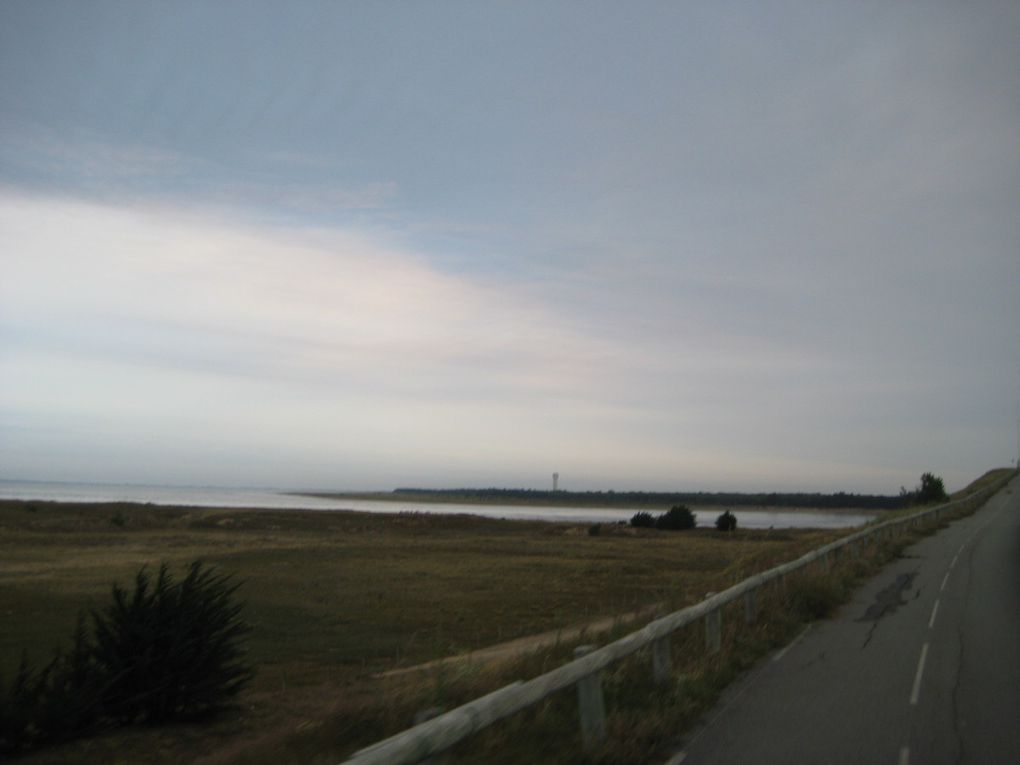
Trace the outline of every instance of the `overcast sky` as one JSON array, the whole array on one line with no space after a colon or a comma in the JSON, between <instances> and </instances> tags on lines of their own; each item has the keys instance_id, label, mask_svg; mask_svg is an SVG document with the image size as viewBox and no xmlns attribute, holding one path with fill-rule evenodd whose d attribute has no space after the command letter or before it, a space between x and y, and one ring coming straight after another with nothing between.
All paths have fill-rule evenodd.
<instances>
[{"instance_id":1,"label":"overcast sky","mask_svg":"<svg viewBox=\"0 0 1020 765\"><path fill-rule=\"evenodd\" d=\"M553 470L565 489L814 490L895 493L930 469L953 489L1017 457L1020 366L1020 5L1014 2L363 2L4 2L0 17L0 478L369 489L403 486L550 486Z\"/></svg>"}]
</instances>

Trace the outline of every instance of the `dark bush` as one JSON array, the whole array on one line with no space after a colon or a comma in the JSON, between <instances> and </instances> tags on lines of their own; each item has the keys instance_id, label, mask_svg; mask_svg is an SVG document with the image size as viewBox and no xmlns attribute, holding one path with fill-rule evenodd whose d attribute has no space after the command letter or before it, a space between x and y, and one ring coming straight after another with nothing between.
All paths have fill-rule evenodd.
<instances>
[{"instance_id":1,"label":"dark bush","mask_svg":"<svg viewBox=\"0 0 1020 765\"><path fill-rule=\"evenodd\" d=\"M653 528L656 524L656 520L649 512L638 512L630 519L630 526L638 528Z\"/></svg>"},{"instance_id":2,"label":"dark bush","mask_svg":"<svg viewBox=\"0 0 1020 765\"><path fill-rule=\"evenodd\" d=\"M38 701L39 682L23 657L17 672L8 689L4 678L0 678L0 754L18 751L31 736L31 727Z\"/></svg>"},{"instance_id":3,"label":"dark bush","mask_svg":"<svg viewBox=\"0 0 1020 765\"><path fill-rule=\"evenodd\" d=\"M53 743L89 733L105 726L139 721L160 722L211 712L225 705L252 679L253 669L245 662L242 640L251 629L239 618L243 605L233 600L238 584L196 562L191 565L184 580L175 584L165 563L160 567L154 587L144 566L137 574L133 594L114 584L112 604L103 612L92 611L93 635L89 636L84 619L80 618L69 653L60 653L39 673L23 661L10 687L0 680L0 753L13 752L34 744Z\"/></svg>"},{"instance_id":4,"label":"dark bush","mask_svg":"<svg viewBox=\"0 0 1020 765\"><path fill-rule=\"evenodd\" d=\"M36 695L39 703L34 715L35 726L41 739L53 742L69 739L90 731L100 726L102 710L101 703L104 690L109 685L109 679L97 667L83 617L79 617L70 653L57 655L54 659L41 673Z\"/></svg>"},{"instance_id":5,"label":"dark bush","mask_svg":"<svg viewBox=\"0 0 1020 765\"><path fill-rule=\"evenodd\" d=\"M915 493L916 501L921 504L927 504L945 501L948 497L945 490L942 478L926 471L921 477L921 482Z\"/></svg>"},{"instance_id":6,"label":"dark bush","mask_svg":"<svg viewBox=\"0 0 1020 765\"><path fill-rule=\"evenodd\" d=\"M654 516L647 512L638 512L630 519L630 526L640 528L655 528L665 530L681 530L694 528L696 524L696 516L689 508L684 505L673 506L668 512L658 516Z\"/></svg>"},{"instance_id":7,"label":"dark bush","mask_svg":"<svg viewBox=\"0 0 1020 765\"><path fill-rule=\"evenodd\" d=\"M945 490L942 478L931 473L927 472L922 474L920 484L911 492L901 486L899 499L902 505L906 506L916 504L931 504L948 500L948 496Z\"/></svg>"},{"instance_id":8,"label":"dark bush","mask_svg":"<svg viewBox=\"0 0 1020 765\"><path fill-rule=\"evenodd\" d=\"M24 658L9 689L0 679L0 753L16 751L33 742L57 743L90 732L99 727L101 715L100 701L105 680L97 670L83 620L80 616L74 636L72 650L68 653L57 653L52 661L39 672L34 671Z\"/></svg>"},{"instance_id":9,"label":"dark bush","mask_svg":"<svg viewBox=\"0 0 1020 765\"><path fill-rule=\"evenodd\" d=\"M718 516L715 523L717 530L727 532L736 530L737 522L736 516L732 514L728 509L724 513Z\"/></svg>"},{"instance_id":10,"label":"dark bush","mask_svg":"<svg viewBox=\"0 0 1020 765\"><path fill-rule=\"evenodd\" d=\"M655 522L656 528L668 530L683 530L695 528L696 522L696 515L685 505L678 505L672 507L669 511L658 517Z\"/></svg>"},{"instance_id":11,"label":"dark bush","mask_svg":"<svg viewBox=\"0 0 1020 765\"><path fill-rule=\"evenodd\" d=\"M150 588L150 578L144 567L137 575L133 595L117 585L113 586L113 603L104 613L92 612L95 628L94 660L110 682L103 699L104 712L120 722L138 719L157 723L213 710L229 700L249 682L253 673L244 660L240 642L251 629L239 618L243 605L232 600L238 584L231 584L228 576L220 575L193 562L185 579L175 585L166 564L160 566L154 587Z\"/></svg>"}]
</instances>

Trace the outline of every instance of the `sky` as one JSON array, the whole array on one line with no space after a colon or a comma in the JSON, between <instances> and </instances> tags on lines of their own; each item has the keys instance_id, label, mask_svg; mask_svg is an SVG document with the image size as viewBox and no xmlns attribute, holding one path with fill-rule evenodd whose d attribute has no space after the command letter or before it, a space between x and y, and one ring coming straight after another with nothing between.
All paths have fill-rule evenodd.
<instances>
[{"instance_id":1,"label":"sky","mask_svg":"<svg viewBox=\"0 0 1020 765\"><path fill-rule=\"evenodd\" d=\"M1016 460L1020 427L1020 6L1013 2L232 2L5 1L0 6L0 479L343 489L485 486L551 488L553 471L564 489L844 491L895 494L932 470L952 489Z\"/></svg>"}]
</instances>

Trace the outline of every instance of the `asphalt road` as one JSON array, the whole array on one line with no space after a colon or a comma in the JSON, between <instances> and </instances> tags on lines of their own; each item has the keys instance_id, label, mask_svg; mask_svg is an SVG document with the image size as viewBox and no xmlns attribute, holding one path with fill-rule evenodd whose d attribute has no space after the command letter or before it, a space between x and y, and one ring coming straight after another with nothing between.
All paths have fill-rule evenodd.
<instances>
[{"instance_id":1,"label":"asphalt road","mask_svg":"<svg viewBox=\"0 0 1020 765\"><path fill-rule=\"evenodd\" d=\"M833 619L813 624L792 644L767 659L725 694L703 727L688 735L670 764L731 763L825 763L910 765L956 763L980 765L1020 765L1020 479L1015 479L980 510L914 545L856 593Z\"/></svg>"}]
</instances>

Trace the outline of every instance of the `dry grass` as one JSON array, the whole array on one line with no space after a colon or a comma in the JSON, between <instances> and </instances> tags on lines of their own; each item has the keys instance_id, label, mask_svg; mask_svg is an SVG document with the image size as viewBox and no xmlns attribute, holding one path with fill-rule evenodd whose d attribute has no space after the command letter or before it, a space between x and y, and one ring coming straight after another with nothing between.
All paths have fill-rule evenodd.
<instances>
[{"instance_id":1,"label":"dry grass","mask_svg":"<svg viewBox=\"0 0 1020 765\"><path fill-rule=\"evenodd\" d=\"M964 488L952 494L951 499L955 500L977 491L992 487L1008 478L1016 473L1016 470L1012 468L1001 468L988 471L983 475Z\"/></svg>"},{"instance_id":2,"label":"dry grass","mask_svg":"<svg viewBox=\"0 0 1020 765\"><path fill-rule=\"evenodd\" d=\"M130 732L72 746L74 760L104 762L143 751L146 762L173 762L235 750L239 737L271 729L278 733L318 728L332 706L359 728L349 747L406 725L409 711L399 699L422 695L422 703L449 699L456 678L430 677L414 693L374 677L379 673L657 604L674 609L835 537L832 532L740 532L723 538L711 530L676 534L604 525L599 536L588 536L588 526L427 515L381 516L361 513L221 510L124 505L85 505L0 501L0 614L6 627L0 634L0 671L8 677L22 655L39 664L68 639L79 611L105 603L112 581L127 582L141 565L167 561L178 567L198 558L242 578L247 620L252 624L251 655L260 672L237 716L209 728ZM466 694L491 681L475 671Z\"/></svg>"}]
</instances>

